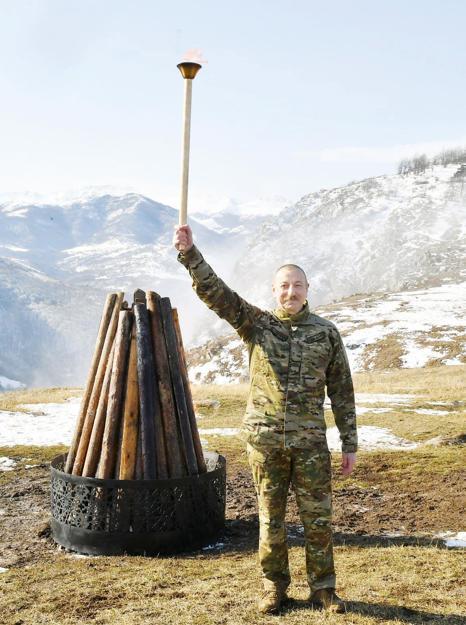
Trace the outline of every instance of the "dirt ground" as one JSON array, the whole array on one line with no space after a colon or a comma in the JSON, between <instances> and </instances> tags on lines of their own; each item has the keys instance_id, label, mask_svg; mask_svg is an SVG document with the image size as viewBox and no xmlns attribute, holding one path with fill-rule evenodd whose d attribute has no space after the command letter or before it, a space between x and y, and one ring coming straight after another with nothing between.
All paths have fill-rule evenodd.
<instances>
[{"instance_id":1,"label":"dirt ground","mask_svg":"<svg viewBox=\"0 0 466 625\"><path fill-rule=\"evenodd\" d=\"M425 545L437 542L433 537L438 531L463 531L462 518L465 502L462 494L464 479L459 470L421 475L420 479L390 479L391 463L395 462L395 455L389 454L367 454L362 457L352 479L345 480L337 475L337 465L334 466L334 527L336 544L364 544L385 545L414 544ZM49 520L49 473L48 462L31 468L20 468L10 474L0 487L0 568L20 567L57 557L58 548L50 537ZM227 520L225 534L221 539L225 551L240 551L254 549L257 544L258 534L257 508L253 485L248 467L232 461L227 484ZM290 493L287 517L291 544L300 544L302 540L298 513L294 498L294 494Z\"/></svg>"}]
</instances>

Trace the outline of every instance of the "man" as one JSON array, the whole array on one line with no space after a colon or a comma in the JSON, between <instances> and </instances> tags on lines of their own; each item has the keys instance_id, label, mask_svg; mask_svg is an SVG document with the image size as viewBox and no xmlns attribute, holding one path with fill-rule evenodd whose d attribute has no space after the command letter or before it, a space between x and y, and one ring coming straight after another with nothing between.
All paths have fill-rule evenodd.
<instances>
[{"instance_id":1,"label":"man","mask_svg":"<svg viewBox=\"0 0 466 625\"><path fill-rule=\"evenodd\" d=\"M335 577L331 523L331 464L326 439L323 407L326 387L342 443L342 474L350 475L356 460L357 438L353 385L346 354L339 332L332 323L310 312L307 301L308 283L304 270L295 265L285 265L275 272L272 289L278 307L272 312L264 311L248 303L228 287L214 272L194 245L190 226L179 226L175 231L174 244L179 253L178 260L189 270L196 293L209 307L233 326L248 347L250 359L250 391L242 429L258 499L260 528L259 557L262 570L264 591L257 607L263 613L276 613L285 599L290 579L285 525L284 521L287 495L290 483L294 489L304 529L307 577L310 588L310 602L312 606L338 612L344 611L344 604L335 593Z\"/></svg>"}]
</instances>

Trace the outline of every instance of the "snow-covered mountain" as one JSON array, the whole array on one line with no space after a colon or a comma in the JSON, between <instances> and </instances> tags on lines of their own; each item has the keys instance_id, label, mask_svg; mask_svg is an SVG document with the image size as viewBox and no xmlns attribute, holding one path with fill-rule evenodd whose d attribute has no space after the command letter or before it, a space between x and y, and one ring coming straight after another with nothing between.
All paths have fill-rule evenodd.
<instances>
[{"instance_id":1,"label":"snow-covered mountain","mask_svg":"<svg viewBox=\"0 0 466 625\"><path fill-rule=\"evenodd\" d=\"M18 196L0 204L0 361L0 390L18 383L38 385L83 383L88 366L105 296L108 291L123 290L129 300L135 288L149 288L169 297L178 308L187 340L203 309L191 291L186 271L178 263L171 242L178 214L175 209L135 193L128 193L118 196L87 191L80 196L67 198L60 202L31 203ZM225 272L229 271L246 242L250 220L245 217L246 228L241 230L241 218L230 226L224 222L221 231L191 219L198 245L210 255ZM33 193L27 200L35 198Z\"/></svg>"},{"instance_id":2,"label":"snow-covered mountain","mask_svg":"<svg viewBox=\"0 0 466 625\"><path fill-rule=\"evenodd\" d=\"M353 371L408 367L466 364L466 281L459 284L448 283L441 286L393 293L379 293L368 295L356 295L316 309L315 313L334 322L341 332ZM188 350L190 378L193 383L222 384L248 381L248 356L246 348L236 334L230 333L223 337L212 339L202 346Z\"/></svg>"},{"instance_id":3,"label":"snow-covered mountain","mask_svg":"<svg viewBox=\"0 0 466 625\"><path fill-rule=\"evenodd\" d=\"M250 241L249 247L238 262L233 280L240 285L242 276L249 276L241 293L261 305L270 305L270 281L273 268L289 262L297 263L305 269L311 285L310 294L314 305L324 304L357 293L371 293L377 291L395 291L423 286L439 285L447 281L459 282L466 277L466 188L465 169L452 164L445 167L435 166L417 174L382 176L353 183L340 188L324 190L305 196L294 205L283 210L278 216L267 221Z\"/></svg>"},{"instance_id":4,"label":"snow-covered mountain","mask_svg":"<svg viewBox=\"0 0 466 625\"><path fill-rule=\"evenodd\" d=\"M235 268L229 283L248 301L265 308L272 308L271 284L273 269L290 262L304 267L310 282L309 304L319 313L335 321L342 331L354 369L465 362L466 320L466 190L465 167L458 164L430 167L423 172L372 178L330 190L324 190L308 195L263 223L251 239ZM214 339L190 352L191 376L193 380L219 383L246 378L246 355L230 327L210 313L210 325L222 338ZM208 335L200 334L207 341Z\"/></svg>"},{"instance_id":5,"label":"snow-covered mountain","mask_svg":"<svg viewBox=\"0 0 466 625\"><path fill-rule=\"evenodd\" d=\"M224 200L214 212L194 212L192 216L198 222L203 224L207 227L220 233L224 233L241 241L246 237L250 237L255 231L260 226L269 218L280 213L280 212L291 203L281 196L274 196L270 197L266 197L253 201L240 202L233 199Z\"/></svg>"},{"instance_id":6,"label":"snow-covered mountain","mask_svg":"<svg viewBox=\"0 0 466 625\"><path fill-rule=\"evenodd\" d=\"M128 300L136 288L152 289L170 298L179 311L186 344L197 345L231 330L200 303L190 288L188 274L178 263L170 242L178 211L133 192L120 195L87 193L82 197L59 202L36 203L15 198L0 203L0 389L18 382L28 384L81 384L86 376L106 292L124 289ZM196 243L210 263L229 284L250 301L264 307L271 306L270 285L273 269L286 262L294 262L306 269L311 283L310 306L326 305L356 294L383 299L401 292L463 284L466 279L466 199L465 180L459 165L431 166L425 172L372 178L336 189L312 193L274 215L249 215L243 205L238 213L229 205L217 214L191 217ZM240 364L242 356L236 345L234 361ZM436 321L438 336L446 337L446 333Z\"/></svg>"},{"instance_id":7,"label":"snow-covered mountain","mask_svg":"<svg viewBox=\"0 0 466 625\"><path fill-rule=\"evenodd\" d=\"M93 288L81 289L35 268L29 261L2 257L0 263L0 389L14 388L16 384L37 385L59 384L72 385L83 378L88 364L97 327L103 294Z\"/></svg>"}]
</instances>

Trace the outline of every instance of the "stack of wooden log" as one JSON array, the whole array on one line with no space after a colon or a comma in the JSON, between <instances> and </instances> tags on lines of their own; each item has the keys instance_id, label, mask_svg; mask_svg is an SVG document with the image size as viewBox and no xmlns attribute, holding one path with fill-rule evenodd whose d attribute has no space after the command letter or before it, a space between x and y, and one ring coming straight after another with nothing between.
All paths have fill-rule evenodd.
<instances>
[{"instance_id":1,"label":"stack of wooden log","mask_svg":"<svg viewBox=\"0 0 466 625\"><path fill-rule=\"evenodd\" d=\"M106 479L161 479L176 478L205 472L206 468L195 417L178 317L168 298L162 298L154 292L137 290L134 295L134 302L131 308L123 300L124 293L111 293L107 297L98 334L95 351L81 405L75 432L65 465L65 471L76 475Z\"/></svg>"}]
</instances>

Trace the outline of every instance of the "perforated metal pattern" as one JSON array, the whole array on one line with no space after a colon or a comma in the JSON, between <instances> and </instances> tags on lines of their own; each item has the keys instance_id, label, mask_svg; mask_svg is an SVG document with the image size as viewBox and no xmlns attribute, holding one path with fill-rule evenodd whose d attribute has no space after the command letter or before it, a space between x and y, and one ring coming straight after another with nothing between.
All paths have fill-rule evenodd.
<instances>
[{"instance_id":1,"label":"perforated metal pattern","mask_svg":"<svg viewBox=\"0 0 466 625\"><path fill-rule=\"evenodd\" d=\"M56 541L68 548L86 553L171 553L197 548L209 541L223 529L225 518L226 478L226 463L223 457L213 453L206 453L207 473L178 479L158 480L105 480L75 476L64 473L63 468L66 456L59 456L51 462L51 497L52 531Z\"/></svg>"}]
</instances>

